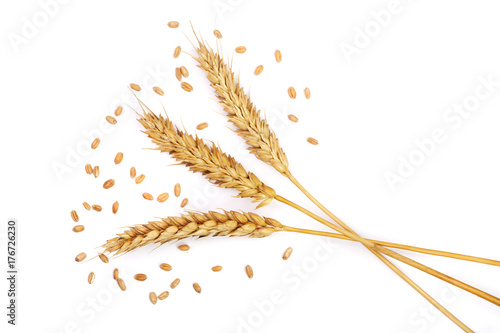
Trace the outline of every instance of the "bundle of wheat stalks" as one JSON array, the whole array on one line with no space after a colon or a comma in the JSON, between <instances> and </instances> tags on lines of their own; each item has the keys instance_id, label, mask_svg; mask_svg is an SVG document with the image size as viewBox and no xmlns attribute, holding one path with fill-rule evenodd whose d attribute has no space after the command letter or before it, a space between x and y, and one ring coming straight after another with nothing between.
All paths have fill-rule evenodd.
<instances>
[{"instance_id":1,"label":"bundle of wheat stalks","mask_svg":"<svg viewBox=\"0 0 500 333\"><path fill-rule=\"evenodd\" d=\"M278 231L295 232L330 237L359 242L438 309L466 332L474 332L435 300L393 264L387 256L414 267L500 306L500 299L387 248L389 247L492 265L500 266L500 262L494 260L362 238L318 201L295 179L290 170L288 160L275 134L240 85L231 68L219 53L197 38L196 55L192 57L198 62L198 66L204 71L228 119L236 128L235 132L244 139L251 154L274 169L288 179L330 218L324 219L282 196L271 187L263 183L254 173L246 171L234 158L223 152L219 146L205 143L202 139L180 130L165 116L154 114L144 103L138 99L142 112L138 120L144 128L144 132L156 146L156 150L169 153L173 158L193 172L199 172L214 185L236 191L238 197L249 198L258 203L257 208L270 204L276 201L292 207L336 231L332 233L297 228L284 225L274 219L260 216L254 213L242 213L231 211L199 213L190 213L177 217L171 217L132 227L106 243L103 247L105 253L123 254L152 243L161 245L167 242L195 236L199 237L214 236L239 236L262 237L268 236Z\"/></svg>"}]
</instances>

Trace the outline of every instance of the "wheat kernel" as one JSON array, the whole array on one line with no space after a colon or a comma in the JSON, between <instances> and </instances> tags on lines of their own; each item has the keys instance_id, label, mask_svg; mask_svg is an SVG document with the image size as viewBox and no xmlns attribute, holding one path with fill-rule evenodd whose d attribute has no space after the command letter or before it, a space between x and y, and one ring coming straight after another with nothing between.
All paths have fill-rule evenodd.
<instances>
[{"instance_id":1,"label":"wheat kernel","mask_svg":"<svg viewBox=\"0 0 500 333\"><path fill-rule=\"evenodd\" d=\"M100 174L100 171L99 166L94 166L93 170L93 174L96 179Z\"/></svg>"},{"instance_id":2,"label":"wheat kernel","mask_svg":"<svg viewBox=\"0 0 500 333\"><path fill-rule=\"evenodd\" d=\"M114 179L110 179L106 181L105 181L103 185L104 190L105 189L108 189L114 186L115 185L115 181Z\"/></svg>"},{"instance_id":3,"label":"wheat kernel","mask_svg":"<svg viewBox=\"0 0 500 333\"><path fill-rule=\"evenodd\" d=\"M146 274L138 273L140 274L136 274L134 277L135 280L140 281L145 281L147 279L147 275Z\"/></svg>"},{"instance_id":4,"label":"wheat kernel","mask_svg":"<svg viewBox=\"0 0 500 333\"><path fill-rule=\"evenodd\" d=\"M222 35L220 31L218 30L214 30L214 32L213 32L216 37L216 38L221 39L222 37Z\"/></svg>"},{"instance_id":5,"label":"wheat kernel","mask_svg":"<svg viewBox=\"0 0 500 333\"><path fill-rule=\"evenodd\" d=\"M222 266L218 265L213 267L212 266L212 271L216 272L220 272L222 270Z\"/></svg>"},{"instance_id":6,"label":"wheat kernel","mask_svg":"<svg viewBox=\"0 0 500 333\"><path fill-rule=\"evenodd\" d=\"M109 259L108 258L104 253L100 253L99 255L99 259L100 258L102 262L107 263L109 263Z\"/></svg>"},{"instance_id":7,"label":"wheat kernel","mask_svg":"<svg viewBox=\"0 0 500 333\"><path fill-rule=\"evenodd\" d=\"M93 272L91 272L88 277L88 283L91 284L95 281L95 273Z\"/></svg>"},{"instance_id":8,"label":"wheat kernel","mask_svg":"<svg viewBox=\"0 0 500 333\"><path fill-rule=\"evenodd\" d=\"M160 268L163 270L167 271L171 271L172 269L171 265L170 265L166 263L162 263L161 265L160 263Z\"/></svg>"},{"instance_id":9,"label":"wheat kernel","mask_svg":"<svg viewBox=\"0 0 500 333\"><path fill-rule=\"evenodd\" d=\"M152 304L156 304L158 299L157 300L157 296L155 292L150 292L149 294L149 298Z\"/></svg>"},{"instance_id":10,"label":"wheat kernel","mask_svg":"<svg viewBox=\"0 0 500 333\"><path fill-rule=\"evenodd\" d=\"M144 199L149 200L153 200L154 198L150 193L144 192L142 195Z\"/></svg>"},{"instance_id":11,"label":"wheat kernel","mask_svg":"<svg viewBox=\"0 0 500 333\"><path fill-rule=\"evenodd\" d=\"M153 91L159 95L162 96L164 96L164 91L159 87L155 86L154 88L153 86Z\"/></svg>"},{"instance_id":12,"label":"wheat kernel","mask_svg":"<svg viewBox=\"0 0 500 333\"><path fill-rule=\"evenodd\" d=\"M173 289L177 287L180 282L180 279L178 278L176 279L170 284L170 288Z\"/></svg>"},{"instance_id":13,"label":"wheat kernel","mask_svg":"<svg viewBox=\"0 0 500 333\"><path fill-rule=\"evenodd\" d=\"M177 197L179 197L181 192L181 185L178 183L176 183L174 187L174 195Z\"/></svg>"},{"instance_id":14,"label":"wheat kernel","mask_svg":"<svg viewBox=\"0 0 500 333\"><path fill-rule=\"evenodd\" d=\"M130 170L130 176L132 179L136 177L136 171L135 167L131 167Z\"/></svg>"},{"instance_id":15,"label":"wheat kernel","mask_svg":"<svg viewBox=\"0 0 500 333\"><path fill-rule=\"evenodd\" d=\"M167 291L166 291L162 292L162 293L158 295L158 299L160 300L164 300L165 299L169 296L169 292Z\"/></svg>"},{"instance_id":16,"label":"wheat kernel","mask_svg":"<svg viewBox=\"0 0 500 333\"><path fill-rule=\"evenodd\" d=\"M120 164L122 162L123 158L123 154L124 153L120 152L115 156L114 163L116 164Z\"/></svg>"},{"instance_id":17,"label":"wheat kernel","mask_svg":"<svg viewBox=\"0 0 500 333\"><path fill-rule=\"evenodd\" d=\"M258 76L259 75L262 73L263 69L263 65L258 65L260 66L257 66L254 72L254 74Z\"/></svg>"},{"instance_id":18,"label":"wheat kernel","mask_svg":"<svg viewBox=\"0 0 500 333\"><path fill-rule=\"evenodd\" d=\"M160 202L164 202L169 198L169 194L166 192L161 194L157 197L157 201Z\"/></svg>"},{"instance_id":19,"label":"wheat kernel","mask_svg":"<svg viewBox=\"0 0 500 333\"><path fill-rule=\"evenodd\" d=\"M138 84L132 83L130 84L130 88L136 91L141 91L141 88Z\"/></svg>"},{"instance_id":20,"label":"wheat kernel","mask_svg":"<svg viewBox=\"0 0 500 333\"><path fill-rule=\"evenodd\" d=\"M85 227L82 225L78 225L74 227L73 227L72 231L76 233L78 233L84 231Z\"/></svg>"},{"instance_id":21,"label":"wheat kernel","mask_svg":"<svg viewBox=\"0 0 500 333\"><path fill-rule=\"evenodd\" d=\"M91 174L92 174L93 169L91 165L92 164L88 164L88 162L85 166L85 169L86 173L90 175Z\"/></svg>"},{"instance_id":22,"label":"wheat kernel","mask_svg":"<svg viewBox=\"0 0 500 333\"><path fill-rule=\"evenodd\" d=\"M93 149L95 149L99 146L100 142L100 138L95 138L91 145L92 150Z\"/></svg>"},{"instance_id":23,"label":"wheat kernel","mask_svg":"<svg viewBox=\"0 0 500 333\"><path fill-rule=\"evenodd\" d=\"M91 208L91 207L87 202L83 202L83 205L86 210L90 210Z\"/></svg>"},{"instance_id":24,"label":"wheat kernel","mask_svg":"<svg viewBox=\"0 0 500 333\"><path fill-rule=\"evenodd\" d=\"M196 129L201 130L202 130L208 127L208 123L204 122L199 124L198 124L196 128Z\"/></svg>"},{"instance_id":25,"label":"wheat kernel","mask_svg":"<svg viewBox=\"0 0 500 333\"><path fill-rule=\"evenodd\" d=\"M294 88L293 87L289 87L288 90L288 94L291 99L295 99L296 97L296 92Z\"/></svg>"},{"instance_id":26,"label":"wheat kernel","mask_svg":"<svg viewBox=\"0 0 500 333\"><path fill-rule=\"evenodd\" d=\"M319 144L318 140L315 139L311 137L308 137L307 140L310 144L314 145L318 145Z\"/></svg>"},{"instance_id":27,"label":"wheat kernel","mask_svg":"<svg viewBox=\"0 0 500 333\"><path fill-rule=\"evenodd\" d=\"M75 258L76 263L77 262L81 262L82 261L86 258L86 253L84 252L79 253Z\"/></svg>"},{"instance_id":28,"label":"wheat kernel","mask_svg":"<svg viewBox=\"0 0 500 333\"><path fill-rule=\"evenodd\" d=\"M145 178L145 176L146 175L142 174L135 179L136 184L140 184Z\"/></svg>"},{"instance_id":29,"label":"wheat kernel","mask_svg":"<svg viewBox=\"0 0 500 333\"><path fill-rule=\"evenodd\" d=\"M113 125L117 123L116 119L114 117L110 116L106 116L106 119L108 123L113 124Z\"/></svg>"},{"instance_id":30,"label":"wheat kernel","mask_svg":"<svg viewBox=\"0 0 500 333\"><path fill-rule=\"evenodd\" d=\"M91 205L92 209L98 212L102 211L102 207L99 205L92 205L92 207Z\"/></svg>"},{"instance_id":31,"label":"wheat kernel","mask_svg":"<svg viewBox=\"0 0 500 333\"><path fill-rule=\"evenodd\" d=\"M297 121L298 123L298 119L295 115L291 114L289 116L288 114L288 119L291 121L296 123Z\"/></svg>"},{"instance_id":32,"label":"wheat kernel","mask_svg":"<svg viewBox=\"0 0 500 333\"><path fill-rule=\"evenodd\" d=\"M193 283L193 287L194 289L197 293L201 293L202 290L201 289L200 285L197 283Z\"/></svg>"},{"instance_id":33,"label":"wheat kernel","mask_svg":"<svg viewBox=\"0 0 500 333\"><path fill-rule=\"evenodd\" d=\"M186 198L184 198L181 203L180 207L182 208L186 206L188 202L188 199Z\"/></svg>"},{"instance_id":34,"label":"wheat kernel","mask_svg":"<svg viewBox=\"0 0 500 333\"><path fill-rule=\"evenodd\" d=\"M245 268L246 273L249 278L252 279L254 274L253 271L252 267L249 265L248 264Z\"/></svg>"},{"instance_id":35,"label":"wheat kernel","mask_svg":"<svg viewBox=\"0 0 500 333\"><path fill-rule=\"evenodd\" d=\"M118 277L117 279L116 279L119 286L122 291L125 291L127 288L125 283L123 279Z\"/></svg>"},{"instance_id":36,"label":"wheat kernel","mask_svg":"<svg viewBox=\"0 0 500 333\"><path fill-rule=\"evenodd\" d=\"M175 77L179 80L177 81L181 81L182 80L182 76L181 72L180 67L176 67L175 72Z\"/></svg>"},{"instance_id":37,"label":"wheat kernel","mask_svg":"<svg viewBox=\"0 0 500 333\"><path fill-rule=\"evenodd\" d=\"M184 251L188 251L190 249L189 245L185 244L181 245L179 245L178 248L179 250Z\"/></svg>"},{"instance_id":38,"label":"wheat kernel","mask_svg":"<svg viewBox=\"0 0 500 333\"><path fill-rule=\"evenodd\" d=\"M171 21L167 23L168 27L173 28L177 28L179 25L180 24L176 21Z\"/></svg>"},{"instance_id":39,"label":"wheat kernel","mask_svg":"<svg viewBox=\"0 0 500 333\"><path fill-rule=\"evenodd\" d=\"M123 108L122 106L118 106L115 110L114 112L115 116L120 116L122 114Z\"/></svg>"},{"instance_id":40,"label":"wheat kernel","mask_svg":"<svg viewBox=\"0 0 500 333\"><path fill-rule=\"evenodd\" d=\"M113 272L113 277L116 281L119 277L119 272L118 268L115 268Z\"/></svg>"},{"instance_id":41,"label":"wheat kernel","mask_svg":"<svg viewBox=\"0 0 500 333\"><path fill-rule=\"evenodd\" d=\"M189 75L189 73L185 66L181 66L180 69L182 77L183 75L186 79Z\"/></svg>"},{"instance_id":42,"label":"wheat kernel","mask_svg":"<svg viewBox=\"0 0 500 333\"><path fill-rule=\"evenodd\" d=\"M304 92L306 99L309 99L311 97L311 93L309 88L306 87L304 90Z\"/></svg>"},{"instance_id":43,"label":"wheat kernel","mask_svg":"<svg viewBox=\"0 0 500 333\"><path fill-rule=\"evenodd\" d=\"M181 50L181 46L177 46L174 51L173 57L176 58L178 58L179 54L180 56Z\"/></svg>"},{"instance_id":44,"label":"wheat kernel","mask_svg":"<svg viewBox=\"0 0 500 333\"><path fill-rule=\"evenodd\" d=\"M79 221L79 217L76 211L74 210L71 211L71 216L74 221L77 222Z\"/></svg>"},{"instance_id":45,"label":"wheat kernel","mask_svg":"<svg viewBox=\"0 0 500 333\"><path fill-rule=\"evenodd\" d=\"M288 247L285 251L282 257L283 260L288 260L291 255L293 250L292 247Z\"/></svg>"},{"instance_id":46,"label":"wheat kernel","mask_svg":"<svg viewBox=\"0 0 500 333\"><path fill-rule=\"evenodd\" d=\"M275 52L275 56L276 62L280 63L282 60L282 56L281 51L277 49Z\"/></svg>"},{"instance_id":47,"label":"wheat kernel","mask_svg":"<svg viewBox=\"0 0 500 333\"><path fill-rule=\"evenodd\" d=\"M238 53L242 54L246 52L246 47L242 46L239 46L235 48L236 53Z\"/></svg>"},{"instance_id":48,"label":"wheat kernel","mask_svg":"<svg viewBox=\"0 0 500 333\"><path fill-rule=\"evenodd\" d=\"M116 214L119 208L119 202L117 201L115 201L112 206L112 210L113 214Z\"/></svg>"},{"instance_id":49,"label":"wheat kernel","mask_svg":"<svg viewBox=\"0 0 500 333\"><path fill-rule=\"evenodd\" d=\"M182 82L181 84L181 88L186 91L189 92L193 91L193 87L188 83L186 82Z\"/></svg>"}]
</instances>

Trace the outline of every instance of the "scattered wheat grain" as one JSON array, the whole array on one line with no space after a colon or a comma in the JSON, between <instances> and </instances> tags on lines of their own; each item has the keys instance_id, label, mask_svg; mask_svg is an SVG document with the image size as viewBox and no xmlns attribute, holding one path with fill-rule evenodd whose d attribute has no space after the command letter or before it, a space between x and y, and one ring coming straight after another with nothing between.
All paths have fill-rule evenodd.
<instances>
[{"instance_id":1,"label":"scattered wheat grain","mask_svg":"<svg viewBox=\"0 0 500 333\"><path fill-rule=\"evenodd\" d=\"M174 195L177 197L179 197L181 193L181 185L178 183L176 183L174 187Z\"/></svg>"},{"instance_id":2,"label":"scattered wheat grain","mask_svg":"<svg viewBox=\"0 0 500 333\"><path fill-rule=\"evenodd\" d=\"M173 289L177 287L180 282L180 279L178 278L176 279L170 284L170 288Z\"/></svg>"},{"instance_id":3,"label":"scattered wheat grain","mask_svg":"<svg viewBox=\"0 0 500 333\"><path fill-rule=\"evenodd\" d=\"M118 268L115 268L113 272L113 277L116 281L119 277L119 272Z\"/></svg>"},{"instance_id":4,"label":"scattered wheat grain","mask_svg":"<svg viewBox=\"0 0 500 333\"><path fill-rule=\"evenodd\" d=\"M107 263L109 263L109 259L108 258L105 254L101 253L99 254L99 258L100 258L102 262Z\"/></svg>"},{"instance_id":5,"label":"scattered wheat grain","mask_svg":"<svg viewBox=\"0 0 500 333\"><path fill-rule=\"evenodd\" d=\"M198 129L196 130L202 130L208 127L208 123L207 122L203 122L203 123L198 124L196 128Z\"/></svg>"},{"instance_id":6,"label":"scattered wheat grain","mask_svg":"<svg viewBox=\"0 0 500 333\"><path fill-rule=\"evenodd\" d=\"M314 145L318 145L319 144L318 140L311 137L308 137L307 140L310 144Z\"/></svg>"},{"instance_id":7,"label":"scattered wheat grain","mask_svg":"<svg viewBox=\"0 0 500 333\"><path fill-rule=\"evenodd\" d=\"M117 279L116 279L119 286L122 291L125 291L127 288L125 283L123 279L118 277Z\"/></svg>"},{"instance_id":8,"label":"scattered wheat grain","mask_svg":"<svg viewBox=\"0 0 500 333\"><path fill-rule=\"evenodd\" d=\"M117 121L114 117L110 116L106 116L106 118L107 122L113 125L117 123Z\"/></svg>"},{"instance_id":9,"label":"scattered wheat grain","mask_svg":"<svg viewBox=\"0 0 500 333\"><path fill-rule=\"evenodd\" d=\"M141 91L141 88L138 84L132 83L130 84L130 88L136 91Z\"/></svg>"},{"instance_id":10,"label":"scattered wheat grain","mask_svg":"<svg viewBox=\"0 0 500 333\"><path fill-rule=\"evenodd\" d=\"M176 77L178 81L181 81L182 80L182 76L181 72L180 67L176 67L175 70L175 77Z\"/></svg>"},{"instance_id":11,"label":"scattered wheat grain","mask_svg":"<svg viewBox=\"0 0 500 333\"><path fill-rule=\"evenodd\" d=\"M182 82L181 84L181 88L186 91L189 92L193 91L193 87L188 83L186 82Z\"/></svg>"},{"instance_id":12,"label":"scattered wheat grain","mask_svg":"<svg viewBox=\"0 0 500 333\"><path fill-rule=\"evenodd\" d=\"M304 90L304 92L306 99L309 99L311 97L311 93L309 88L306 87Z\"/></svg>"},{"instance_id":13,"label":"scattered wheat grain","mask_svg":"<svg viewBox=\"0 0 500 333\"><path fill-rule=\"evenodd\" d=\"M291 114L289 116L288 114L288 119L291 121L296 123L297 121L298 123L298 119L295 115Z\"/></svg>"},{"instance_id":14,"label":"scattered wheat grain","mask_svg":"<svg viewBox=\"0 0 500 333\"><path fill-rule=\"evenodd\" d=\"M263 69L263 65L258 65L260 66L257 66L254 72L254 74L258 76L259 75L262 73Z\"/></svg>"},{"instance_id":15,"label":"scattered wheat grain","mask_svg":"<svg viewBox=\"0 0 500 333\"><path fill-rule=\"evenodd\" d=\"M110 179L106 181L105 181L103 185L104 190L105 189L108 189L114 186L115 185L115 181L114 179Z\"/></svg>"},{"instance_id":16,"label":"scattered wheat grain","mask_svg":"<svg viewBox=\"0 0 500 333\"><path fill-rule=\"evenodd\" d=\"M162 263L161 265L160 263L160 268L163 270L167 271L171 271L172 270L172 266L166 263Z\"/></svg>"},{"instance_id":17,"label":"scattered wheat grain","mask_svg":"<svg viewBox=\"0 0 500 333\"><path fill-rule=\"evenodd\" d=\"M181 203L180 207L182 208L186 206L188 202L188 199L186 198L184 198Z\"/></svg>"},{"instance_id":18,"label":"scattered wheat grain","mask_svg":"<svg viewBox=\"0 0 500 333\"><path fill-rule=\"evenodd\" d=\"M175 21L171 21L167 23L168 27L173 28L177 28L179 26L179 22Z\"/></svg>"},{"instance_id":19,"label":"scattered wheat grain","mask_svg":"<svg viewBox=\"0 0 500 333\"><path fill-rule=\"evenodd\" d=\"M178 58L179 54L180 56L181 50L181 46L177 46L174 51L173 57L176 58Z\"/></svg>"},{"instance_id":20,"label":"scattered wheat grain","mask_svg":"<svg viewBox=\"0 0 500 333\"><path fill-rule=\"evenodd\" d=\"M189 73L185 66L181 66L180 69L182 77L183 75L185 78L189 77Z\"/></svg>"},{"instance_id":21,"label":"scattered wheat grain","mask_svg":"<svg viewBox=\"0 0 500 333\"><path fill-rule=\"evenodd\" d=\"M116 214L119 208L119 202L117 201L115 201L112 206L112 210L113 214Z\"/></svg>"},{"instance_id":22,"label":"scattered wheat grain","mask_svg":"<svg viewBox=\"0 0 500 333\"><path fill-rule=\"evenodd\" d=\"M135 167L131 167L130 170L130 176L133 180L136 176L136 171Z\"/></svg>"},{"instance_id":23,"label":"scattered wheat grain","mask_svg":"<svg viewBox=\"0 0 500 333\"><path fill-rule=\"evenodd\" d=\"M159 195L158 194L157 201L160 202L164 202L169 198L169 194L166 192L163 193Z\"/></svg>"},{"instance_id":24,"label":"scattered wheat grain","mask_svg":"<svg viewBox=\"0 0 500 333\"><path fill-rule=\"evenodd\" d=\"M118 106L115 110L114 112L115 116L120 116L122 114L123 108L122 106Z\"/></svg>"},{"instance_id":25,"label":"scattered wheat grain","mask_svg":"<svg viewBox=\"0 0 500 333\"><path fill-rule=\"evenodd\" d=\"M99 166L94 166L93 170L93 174L96 179L100 174L100 171Z\"/></svg>"},{"instance_id":26,"label":"scattered wheat grain","mask_svg":"<svg viewBox=\"0 0 500 333\"><path fill-rule=\"evenodd\" d=\"M123 158L123 156L124 156L122 152L120 152L115 156L114 163L116 164L120 164L122 162Z\"/></svg>"},{"instance_id":27,"label":"scattered wheat grain","mask_svg":"<svg viewBox=\"0 0 500 333\"><path fill-rule=\"evenodd\" d=\"M86 210L90 210L91 208L91 207L87 202L83 202L83 205Z\"/></svg>"},{"instance_id":28,"label":"scattered wheat grain","mask_svg":"<svg viewBox=\"0 0 500 333\"><path fill-rule=\"evenodd\" d=\"M91 145L92 150L93 149L95 149L99 146L100 142L100 138L95 138Z\"/></svg>"},{"instance_id":29,"label":"scattered wheat grain","mask_svg":"<svg viewBox=\"0 0 500 333\"><path fill-rule=\"evenodd\" d=\"M253 271L252 267L249 265L248 264L245 268L246 273L249 278L252 279L254 274Z\"/></svg>"},{"instance_id":30,"label":"scattered wheat grain","mask_svg":"<svg viewBox=\"0 0 500 333\"><path fill-rule=\"evenodd\" d=\"M75 261L78 262L79 262L83 261L86 257L87 256L85 252L83 252L79 253L75 258Z\"/></svg>"},{"instance_id":31,"label":"scattered wheat grain","mask_svg":"<svg viewBox=\"0 0 500 333\"><path fill-rule=\"evenodd\" d=\"M221 39L222 37L222 35L220 31L218 30L214 30L214 32L213 32L216 37L216 38Z\"/></svg>"},{"instance_id":32,"label":"scattered wheat grain","mask_svg":"<svg viewBox=\"0 0 500 333\"><path fill-rule=\"evenodd\" d=\"M166 291L162 292L162 293L158 295L158 299L160 300L164 300L165 299L169 296L169 292L167 291Z\"/></svg>"},{"instance_id":33,"label":"scattered wheat grain","mask_svg":"<svg viewBox=\"0 0 500 333\"><path fill-rule=\"evenodd\" d=\"M157 296L155 292L150 292L149 294L149 298L152 304L156 304L158 299L157 300Z\"/></svg>"},{"instance_id":34,"label":"scattered wheat grain","mask_svg":"<svg viewBox=\"0 0 500 333\"><path fill-rule=\"evenodd\" d=\"M91 205L92 209L98 212L102 211L102 207L99 205L92 205L92 207Z\"/></svg>"},{"instance_id":35,"label":"scattered wheat grain","mask_svg":"<svg viewBox=\"0 0 500 333\"><path fill-rule=\"evenodd\" d=\"M201 293L202 290L201 289L200 285L197 283L193 283L193 287L194 289L197 293Z\"/></svg>"},{"instance_id":36,"label":"scattered wheat grain","mask_svg":"<svg viewBox=\"0 0 500 333\"><path fill-rule=\"evenodd\" d=\"M91 284L95 281L95 273L93 272L91 272L88 277L88 283Z\"/></svg>"},{"instance_id":37,"label":"scattered wheat grain","mask_svg":"<svg viewBox=\"0 0 500 333\"><path fill-rule=\"evenodd\" d=\"M78 225L72 228L73 232L78 233L84 231L85 227L82 225Z\"/></svg>"},{"instance_id":38,"label":"scattered wheat grain","mask_svg":"<svg viewBox=\"0 0 500 333\"><path fill-rule=\"evenodd\" d=\"M239 46L235 48L236 53L238 53L242 54L246 52L246 47L242 46Z\"/></svg>"},{"instance_id":39,"label":"scattered wheat grain","mask_svg":"<svg viewBox=\"0 0 500 333\"><path fill-rule=\"evenodd\" d=\"M149 200L153 200L154 198L150 193L144 192L142 195L144 199Z\"/></svg>"},{"instance_id":40,"label":"scattered wheat grain","mask_svg":"<svg viewBox=\"0 0 500 333\"><path fill-rule=\"evenodd\" d=\"M85 169L86 173L90 175L91 174L92 174L93 169L91 165L92 164L88 164L88 162L85 166Z\"/></svg>"},{"instance_id":41,"label":"scattered wheat grain","mask_svg":"<svg viewBox=\"0 0 500 333\"><path fill-rule=\"evenodd\" d=\"M145 281L147 279L147 275L146 274L138 273L140 274L136 274L134 277L135 280L140 281Z\"/></svg>"},{"instance_id":42,"label":"scattered wheat grain","mask_svg":"<svg viewBox=\"0 0 500 333\"><path fill-rule=\"evenodd\" d=\"M222 266L218 265L213 267L212 266L212 271L216 272L220 272L222 270Z\"/></svg>"},{"instance_id":43,"label":"scattered wheat grain","mask_svg":"<svg viewBox=\"0 0 500 333\"><path fill-rule=\"evenodd\" d=\"M79 221L79 217L76 211L74 210L71 211L71 216L74 221L77 222Z\"/></svg>"},{"instance_id":44,"label":"scattered wheat grain","mask_svg":"<svg viewBox=\"0 0 500 333\"><path fill-rule=\"evenodd\" d=\"M185 244L181 245L179 245L178 248L179 250L184 251L188 251L190 249L189 245Z\"/></svg>"},{"instance_id":45,"label":"scattered wheat grain","mask_svg":"<svg viewBox=\"0 0 500 333\"><path fill-rule=\"evenodd\" d=\"M293 250L292 247L288 247L285 251L282 257L283 260L288 260L291 255Z\"/></svg>"},{"instance_id":46,"label":"scattered wheat grain","mask_svg":"<svg viewBox=\"0 0 500 333\"><path fill-rule=\"evenodd\" d=\"M136 184L138 184L142 183L145 178L145 175L143 174L139 175L135 180Z\"/></svg>"},{"instance_id":47,"label":"scattered wheat grain","mask_svg":"<svg viewBox=\"0 0 500 333\"><path fill-rule=\"evenodd\" d=\"M282 55L280 50L278 48L275 52L275 56L276 62L280 63L282 60Z\"/></svg>"},{"instance_id":48,"label":"scattered wheat grain","mask_svg":"<svg viewBox=\"0 0 500 333\"><path fill-rule=\"evenodd\" d=\"M296 97L296 92L294 88L293 87L289 87L288 90L288 94L291 99L295 99Z\"/></svg>"},{"instance_id":49,"label":"scattered wheat grain","mask_svg":"<svg viewBox=\"0 0 500 333\"><path fill-rule=\"evenodd\" d=\"M153 91L159 95L162 96L164 96L164 91L159 87L155 86L154 88L153 86Z\"/></svg>"}]
</instances>

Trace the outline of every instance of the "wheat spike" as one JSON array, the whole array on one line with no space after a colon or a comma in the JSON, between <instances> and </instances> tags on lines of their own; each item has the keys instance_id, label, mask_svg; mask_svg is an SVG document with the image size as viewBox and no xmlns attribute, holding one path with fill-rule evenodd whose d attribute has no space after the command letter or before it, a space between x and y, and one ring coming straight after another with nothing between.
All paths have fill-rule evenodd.
<instances>
[{"instance_id":1,"label":"wheat spike","mask_svg":"<svg viewBox=\"0 0 500 333\"><path fill-rule=\"evenodd\" d=\"M205 213L200 213L190 212L179 217L171 217L165 218L145 224L133 226L109 240L103 245L104 253L115 253L115 255L129 252L149 244L154 243L161 245L171 241L179 240L190 237L227 236L231 237L236 236L248 236L254 238L268 236L275 232L284 230L281 223L271 218L262 217L253 213L242 213L234 211L224 211L221 213L213 211Z\"/></svg>"},{"instance_id":2,"label":"wheat spike","mask_svg":"<svg viewBox=\"0 0 500 333\"><path fill-rule=\"evenodd\" d=\"M256 155L257 158L272 166L278 171L284 174L288 173L288 161L284 151L280 148L278 140L275 134L270 128L266 120L260 118L260 112L245 93L238 80L236 79L231 67L226 64L221 56L215 52L202 41L198 40L199 46L196 48L198 56L193 58L198 61L198 66L204 70L209 81L214 89L220 104L222 105L230 122L237 126L235 132L243 138L249 146L250 152Z\"/></svg>"},{"instance_id":3,"label":"wheat spike","mask_svg":"<svg viewBox=\"0 0 500 333\"><path fill-rule=\"evenodd\" d=\"M232 157L226 154L217 146L213 144L209 147L203 140L196 135L195 137L187 133L180 130L170 121L168 117L158 116L149 110L143 103L139 101L144 111L143 115L138 119L145 129L144 133L148 135L157 146L156 150L167 152L171 155L181 164L186 166L193 172L201 172L209 181L218 186L224 188L231 188L239 191L237 197L248 197L252 198L254 202L260 202L257 208L267 205L276 197L276 192L270 187L262 183L256 175L246 171L243 166Z\"/></svg>"}]
</instances>

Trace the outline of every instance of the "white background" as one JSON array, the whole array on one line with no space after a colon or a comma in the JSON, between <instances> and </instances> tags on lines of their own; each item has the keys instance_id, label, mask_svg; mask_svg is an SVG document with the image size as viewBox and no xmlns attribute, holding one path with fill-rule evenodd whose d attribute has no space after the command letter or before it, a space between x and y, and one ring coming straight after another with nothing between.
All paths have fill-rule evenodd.
<instances>
[{"instance_id":1,"label":"white background","mask_svg":"<svg viewBox=\"0 0 500 333\"><path fill-rule=\"evenodd\" d=\"M77 264L73 257L82 250L93 256L98 246L124 226L146 222L157 216L179 215L182 197L190 198L189 208L204 211L216 208L253 210L250 200L232 198L234 191L213 189L200 175L192 174L164 154L144 149L152 147L128 105L136 108L126 85L133 81L145 87L139 96L158 113L161 109L159 97L151 92L151 85L161 86L167 94L161 99L174 122L194 134L197 123L208 121L209 127L198 134L217 143L281 194L317 211L295 188L273 170L245 152L243 142L231 132L204 76L187 53L194 54L188 40L194 39L188 22L215 47L214 27L223 32L222 49L259 108L263 110L277 133L296 177L316 196L359 233L367 237L500 259L499 224L500 175L499 86L460 124L444 120L447 110L473 96L482 76L500 82L499 8L497 1L401 1L384 28L369 14L390 8L390 1L252 1L248 0L170 1L73 1L50 8L53 15L44 23L43 1L30 1L2 2L0 18L2 32L0 151L0 219L2 223L2 262L6 256L4 221L14 216L19 222L19 292L18 327L6 326L6 280L1 281L2 332L86 332L307 332L378 332L401 333L461 331L359 244L342 241L321 242L319 237L281 233L265 239L213 239L187 242L192 248L187 254L168 244L153 252L149 247L104 264L98 260ZM475 332L500 332L500 308L411 268L397 264ZM422 255L411 257L500 297L500 268ZM414 141L429 139L436 128L444 130L446 139L392 191L383 174L397 171L400 156L406 160L419 149ZM80 145L87 145L102 122L121 103L126 110L95 152L70 156ZM323 226L276 202L258 211L293 226L326 230ZM150 291L162 292L178 276L182 281L168 299L153 306L147 298ZM194 92L183 92L174 76L174 67L186 65ZM129 285L126 292L117 291L111 276L114 267L120 268ZM172 196L166 203L148 202L140 195L146 191L156 195L167 190ZM87 230L74 235L70 210L76 209ZM100 164L101 176L97 179L84 173L84 163ZM131 165L147 178L138 186L127 175ZM354 42L364 28L377 29L364 45ZM103 205L102 213L84 211L82 201ZM358 45L356 54L346 58L341 45ZM181 198L173 198L173 185L179 181L184 188ZM244 274L244 265L252 264L256 276L250 281ZM140 271L150 277L142 284L129 278ZM102 190L102 183L112 177L118 183L111 190ZM121 165L115 166L112 159L119 150L126 154ZM299 93L296 100L289 99L285 90L294 85ZM289 261L280 260L288 245L295 249ZM175 269L165 273L157 267L160 262L169 262ZM29 36L24 26L35 21L40 27ZM283 52L283 63L275 63L273 53L277 47ZM178 44L186 51L176 60L171 55ZM96 273L96 282L89 286L85 280L90 270ZM69 167L59 178L53 167L60 164ZM121 203L118 215L109 212L115 199ZM243 56L232 53L241 44L249 49ZM204 292L196 295L190 284L199 282ZM258 64L264 64L264 72L257 77L252 74ZM179 29L166 28L169 20L180 21ZM305 142L310 135L320 140L317 147ZM300 119L296 125L285 118L290 112ZM225 267L221 273L212 273L210 267L219 264ZM276 292L281 295L279 304L268 304ZM302 92L307 85L313 93L308 101ZM25 40L15 47L11 42L14 35Z\"/></svg>"}]
</instances>

